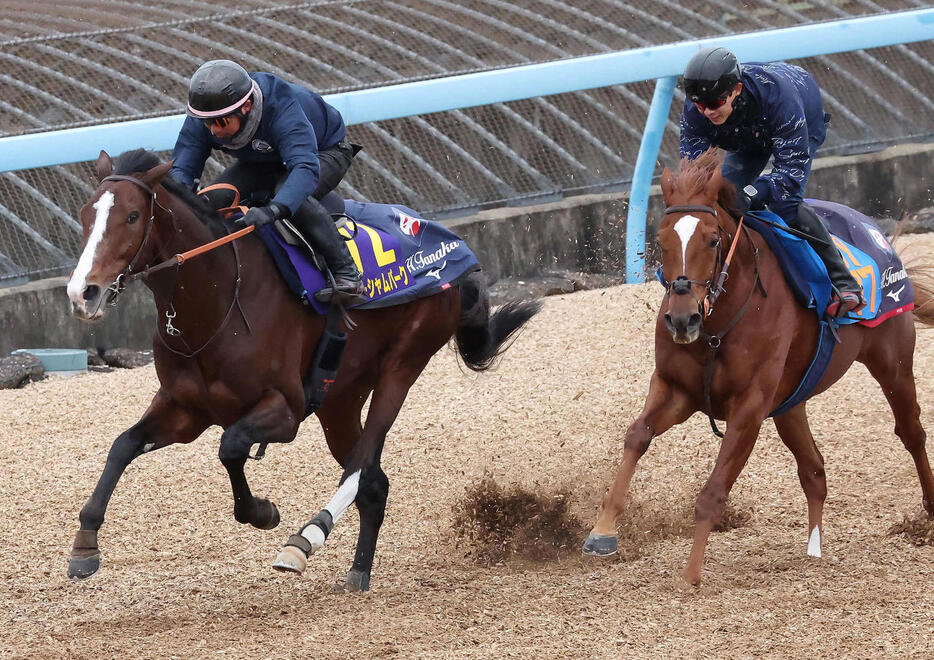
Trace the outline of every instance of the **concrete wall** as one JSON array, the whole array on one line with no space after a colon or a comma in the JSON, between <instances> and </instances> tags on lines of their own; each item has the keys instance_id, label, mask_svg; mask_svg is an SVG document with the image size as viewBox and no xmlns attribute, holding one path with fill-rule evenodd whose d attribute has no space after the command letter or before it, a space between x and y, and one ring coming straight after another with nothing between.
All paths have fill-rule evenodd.
<instances>
[{"instance_id":1,"label":"concrete wall","mask_svg":"<svg viewBox=\"0 0 934 660\"><path fill-rule=\"evenodd\" d=\"M464 237L477 253L491 280L507 276L520 277L551 269L596 272L624 271L626 215L628 211L627 200L616 194L575 197L533 207L496 209L446 223ZM819 159L815 162L807 191L808 196L843 203L874 217L900 217L903 212L934 206L934 145L904 145L865 155ZM665 207L658 186L653 186L649 203L647 241L653 244L655 227Z\"/></svg>"},{"instance_id":2,"label":"concrete wall","mask_svg":"<svg viewBox=\"0 0 934 660\"><path fill-rule=\"evenodd\" d=\"M624 270L626 199L617 194L574 197L548 204L519 208L502 208L447 222L475 250L491 281L507 276L521 277L555 269L591 272L620 272ZM68 313L65 278L56 278L0 290L0 356L16 348L150 347L156 314L148 289L138 283L129 289L103 322L91 326L73 319ZM807 191L810 196L841 202L875 217L899 217L904 212L934 206L934 145L903 145L872 154L816 160ZM648 242L654 241L654 227L664 207L657 185L652 191L649 208Z\"/></svg>"},{"instance_id":3,"label":"concrete wall","mask_svg":"<svg viewBox=\"0 0 934 660\"><path fill-rule=\"evenodd\" d=\"M0 288L0 357L18 348L56 348L123 347L143 349L151 346L156 317L156 310L149 290L141 284L132 285L120 298L118 306L110 309L102 322L91 324L80 321L70 315L70 304L66 293L67 277L58 277L9 288Z\"/></svg>"}]
</instances>

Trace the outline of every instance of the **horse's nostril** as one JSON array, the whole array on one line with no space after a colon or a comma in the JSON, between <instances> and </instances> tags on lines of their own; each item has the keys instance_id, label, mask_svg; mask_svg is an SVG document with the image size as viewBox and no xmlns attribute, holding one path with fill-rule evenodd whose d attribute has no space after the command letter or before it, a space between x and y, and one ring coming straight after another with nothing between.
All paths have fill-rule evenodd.
<instances>
[{"instance_id":1,"label":"horse's nostril","mask_svg":"<svg viewBox=\"0 0 934 660\"><path fill-rule=\"evenodd\" d=\"M688 327L691 328L695 327L699 325L701 321L701 315L698 313L693 313L689 318L688 323Z\"/></svg>"},{"instance_id":2,"label":"horse's nostril","mask_svg":"<svg viewBox=\"0 0 934 660\"><path fill-rule=\"evenodd\" d=\"M99 295L100 291L100 287L96 285L90 285L84 290L83 295L84 300L88 301L96 299Z\"/></svg>"}]
</instances>

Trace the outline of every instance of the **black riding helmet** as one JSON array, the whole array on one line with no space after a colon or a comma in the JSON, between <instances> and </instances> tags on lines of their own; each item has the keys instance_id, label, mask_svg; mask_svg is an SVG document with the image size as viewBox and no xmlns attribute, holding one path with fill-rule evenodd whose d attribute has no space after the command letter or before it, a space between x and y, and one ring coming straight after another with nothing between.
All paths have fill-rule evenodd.
<instances>
[{"instance_id":1,"label":"black riding helmet","mask_svg":"<svg viewBox=\"0 0 934 660\"><path fill-rule=\"evenodd\" d=\"M200 119L208 119L220 117L234 113L253 93L253 82L244 68L235 62L228 60L211 60L199 67L192 76L189 84L187 114Z\"/></svg>"},{"instance_id":2,"label":"black riding helmet","mask_svg":"<svg viewBox=\"0 0 934 660\"><path fill-rule=\"evenodd\" d=\"M735 55L724 47L708 47L701 50L690 59L684 71L683 80L685 95L693 102L712 102L728 94L736 84L741 82L741 67Z\"/></svg>"}]
</instances>

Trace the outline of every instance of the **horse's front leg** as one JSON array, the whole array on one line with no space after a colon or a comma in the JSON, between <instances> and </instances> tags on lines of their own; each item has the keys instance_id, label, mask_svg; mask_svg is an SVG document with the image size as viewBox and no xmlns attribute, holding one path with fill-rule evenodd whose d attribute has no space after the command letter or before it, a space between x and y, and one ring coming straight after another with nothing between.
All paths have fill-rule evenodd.
<instances>
[{"instance_id":1,"label":"horse's front leg","mask_svg":"<svg viewBox=\"0 0 934 660\"><path fill-rule=\"evenodd\" d=\"M119 436L113 443L108 455L104 469L90 498L79 514L80 527L74 539L68 571L69 578L87 578L99 570L100 558L97 534L103 522L109 501L120 478L129 464L139 455L176 443L187 443L198 437L209 425L208 421L175 403L168 394L160 390L139 422Z\"/></svg>"},{"instance_id":2,"label":"horse's front leg","mask_svg":"<svg viewBox=\"0 0 934 660\"><path fill-rule=\"evenodd\" d=\"M247 415L225 430L222 436L219 451L219 457L229 476L234 498L234 516L237 521L244 524L248 523L259 529L274 529L279 523L279 511L270 500L253 497L244 472L244 467L253 443L286 443L294 439L300 420L281 392L277 390L269 390Z\"/></svg>"},{"instance_id":3,"label":"horse's front leg","mask_svg":"<svg viewBox=\"0 0 934 660\"><path fill-rule=\"evenodd\" d=\"M759 402L754 404L748 401L741 411L727 416L727 426L714 469L696 500L694 539L689 559L683 573L683 578L689 585L700 586L706 544L712 530L721 521L729 493L752 451L762 423L769 412Z\"/></svg>"},{"instance_id":4,"label":"horse's front leg","mask_svg":"<svg viewBox=\"0 0 934 660\"><path fill-rule=\"evenodd\" d=\"M631 424L626 433L623 459L613 484L604 497L600 516L582 548L584 554L594 556L609 556L616 553L618 545L616 523L617 517L624 511L627 504L630 484L638 461L648 449L653 438L665 432L672 426L682 422L694 412L694 407L690 399L679 389L671 386L655 372L652 376L648 395L642 411L635 421Z\"/></svg>"}]
</instances>

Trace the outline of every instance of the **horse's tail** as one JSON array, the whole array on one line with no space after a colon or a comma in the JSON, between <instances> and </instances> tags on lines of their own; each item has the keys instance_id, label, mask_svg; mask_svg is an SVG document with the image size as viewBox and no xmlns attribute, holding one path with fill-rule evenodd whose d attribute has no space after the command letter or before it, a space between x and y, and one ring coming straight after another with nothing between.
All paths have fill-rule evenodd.
<instances>
[{"instance_id":1,"label":"horse's tail","mask_svg":"<svg viewBox=\"0 0 934 660\"><path fill-rule=\"evenodd\" d=\"M915 303L913 314L916 321L927 326L934 326L934 264L927 258L926 254L912 249L901 241L904 235L905 222L899 222L890 240L903 264L914 289Z\"/></svg>"},{"instance_id":2,"label":"horse's tail","mask_svg":"<svg viewBox=\"0 0 934 660\"><path fill-rule=\"evenodd\" d=\"M507 350L525 323L541 310L542 304L537 301L515 301L504 304L491 315L488 290L485 278L479 271L467 276L459 285L461 296L461 318L455 337L458 350L466 365L474 371L483 371L490 368L497 357Z\"/></svg>"},{"instance_id":3,"label":"horse's tail","mask_svg":"<svg viewBox=\"0 0 934 660\"><path fill-rule=\"evenodd\" d=\"M921 262L906 265L906 270L914 288L915 300L915 306L913 312L916 321L927 326L934 326L934 264Z\"/></svg>"}]
</instances>

